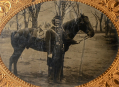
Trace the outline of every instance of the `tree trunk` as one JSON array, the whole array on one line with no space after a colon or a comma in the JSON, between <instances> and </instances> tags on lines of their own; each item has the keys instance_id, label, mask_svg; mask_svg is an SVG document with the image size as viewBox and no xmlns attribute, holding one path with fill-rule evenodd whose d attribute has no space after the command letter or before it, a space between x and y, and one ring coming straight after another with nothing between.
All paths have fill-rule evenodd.
<instances>
[{"instance_id":1,"label":"tree trunk","mask_svg":"<svg viewBox=\"0 0 119 87\"><path fill-rule=\"evenodd\" d=\"M17 31L19 29L18 18L18 14L16 14L16 19L17 27Z\"/></svg>"},{"instance_id":2,"label":"tree trunk","mask_svg":"<svg viewBox=\"0 0 119 87\"><path fill-rule=\"evenodd\" d=\"M98 18L95 10L95 13L91 12L94 16L96 21L96 25L95 26L96 30L94 31L97 31L98 23Z\"/></svg>"},{"instance_id":3,"label":"tree trunk","mask_svg":"<svg viewBox=\"0 0 119 87\"><path fill-rule=\"evenodd\" d=\"M103 17L103 13L101 14L100 23L100 30L102 33L102 23L101 25Z\"/></svg>"},{"instance_id":4,"label":"tree trunk","mask_svg":"<svg viewBox=\"0 0 119 87\"><path fill-rule=\"evenodd\" d=\"M28 28L28 22L26 20L26 10L24 8L24 15L23 13L24 17L25 28Z\"/></svg>"},{"instance_id":5,"label":"tree trunk","mask_svg":"<svg viewBox=\"0 0 119 87\"><path fill-rule=\"evenodd\" d=\"M29 7L29 11L31 12L32 18L32 28L37 28L38 26L37 20L40 9L40 8L42 4L43 3L39 3L39 4Z\"/></svg>"},{"instance_id":6,"label":"tree trunk","mask_svg":"<svg viewBox=\"0 0 119 87\"><path fill-rule=\"evenodd\" d=\"M34 17L32 14L32 28L37 28L38 23L37 22L37 16Z\"/></svg>"},{"instance_id":7,"label":"tree trunk","mask_svg":"<svg viewBox=\"0 0 119 87\"><path fill-rule=\"evenodd\" d=\"M96 30L94 31L97 31L98 23L98 19L96 19L96 26L95 24Z\"/></svg>"},{"instance_id":8,"label":"tree trunk","mask_svg":"<svg viewBox=\"0 0 119 87\"><path fill-rule=\"evenodd\" d=\"M64 17L65 13L65 6L66 8L65 4L66 6L66 1L62 1L62 17Z\"/></svg>"},{"instance_id":9,"label":"tree trunk","mask_svg":"<svg viewBox=\"0 0 119 87\"><path fill-rule=\"evenodd\" d=\"M105 24L106 25L105 32L105 36L107 37L109 32L109 28L108 23L109 23L109 19L107 17Z\"/></svg>"}]
</instances>

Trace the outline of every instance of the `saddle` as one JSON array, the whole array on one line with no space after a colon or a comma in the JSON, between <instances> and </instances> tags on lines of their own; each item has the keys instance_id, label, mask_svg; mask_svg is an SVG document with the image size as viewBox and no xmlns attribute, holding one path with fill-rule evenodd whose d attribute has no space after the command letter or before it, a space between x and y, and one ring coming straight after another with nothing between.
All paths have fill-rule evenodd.
<instances>
[{"instance_id":1,"label":"saddle","mask_svg":"<svg viewBox=\"0 0 119 87\"><path fill-rule=\"evenodd\" d=\"M42 41L44 38L44 32L41 28L40 30L38 29L33 29L29 36L26 48L28 49L31 45L35 43L36 46L37 44L37 42Z\"/></svg>"}]
</instances>

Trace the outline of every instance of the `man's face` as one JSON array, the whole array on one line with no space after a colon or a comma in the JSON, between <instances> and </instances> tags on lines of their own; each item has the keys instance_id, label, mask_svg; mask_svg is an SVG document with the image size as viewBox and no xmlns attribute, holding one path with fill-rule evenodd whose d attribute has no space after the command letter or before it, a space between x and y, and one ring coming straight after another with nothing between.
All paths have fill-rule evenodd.
<instances>
[{"instance_id":1,"label":"man's face","mask_svg":"<svg viewBox=\"0 0 119 87\"><path fill-rule=\"evenodd\" d=\"M55 19L55 26L56 26L60 25L61 21L60 23L60 19Z\"/></svg>"}]
</instances>

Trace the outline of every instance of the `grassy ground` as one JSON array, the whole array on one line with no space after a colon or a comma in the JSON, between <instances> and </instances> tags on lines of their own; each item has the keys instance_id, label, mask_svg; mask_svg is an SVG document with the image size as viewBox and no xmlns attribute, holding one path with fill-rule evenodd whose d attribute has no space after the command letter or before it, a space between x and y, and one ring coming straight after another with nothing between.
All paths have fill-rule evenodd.
<instances>
[{"instance_id":1,"label":"grassy ground","mask_svg":"<svg viewBox=\"0 0 119 87\"><path fill-rule=\"evenodd\" d=\"M18 69L18 77L25 81L35 85L38 85L44 87L71 87L85 83L86 83L94 79L106 71L112 63L116 55L117 51L117 45L112 43L111 42L111 38L105 38L104 35L106 34L102 33L96 33L94 37L92 38L87 39L85 42L85 47L84 54L83 58L82 63L83 76L79 76L82 74L79 74L79 67L81 62L82 48L83 50L84 41L81 41L80 44L72 45L70 46L68 51L65 53L64 64L64 78L62 82L62 84L48 83L47 76L48 67L47 66L47 57L46 59L47 54L44 52L35 51L35 50L28 48L30 49L25 49L18 61L17 65ZM13 49L10 43L11 43L10 38L6 37L8 38L0 38L0 54L4 63L7 66L5 67L9 67L9 59L13 52ZM74 39L78 41L82 40L85 35L86 34L77 34L75 38Z\"/></svg>"}]
</instances>

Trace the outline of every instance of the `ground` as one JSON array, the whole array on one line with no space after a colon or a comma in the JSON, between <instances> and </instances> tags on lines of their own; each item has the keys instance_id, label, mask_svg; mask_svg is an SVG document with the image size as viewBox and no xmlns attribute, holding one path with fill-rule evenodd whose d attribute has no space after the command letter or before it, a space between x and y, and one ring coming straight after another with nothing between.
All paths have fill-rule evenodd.
<instances>
[{"instance_id":1,"label":"ground","mask_svg":"<svg viewBox=\"0 0 119 87\"><path fill-rule=\"evenodd\" d=\"M25 49L18 61L17 65L18 69L18 77L25 81L30 83L36 85L44 87L74 87L74 86L89 82L90 81L94 79L106 71L112 63L116 55L117 51L117 46L115 49L115 44L109 44L109 41L103 36L106 34L102 33L96 33L95 36L86 40L85 41L85 47L83 48L84 43L83 38L86 35L82 34L77 34L75 38L74 39L78 41L82 40L80 43L75 45L71 45L69 48L69 50L65 53L64 64L64 76L63 80L61 84L48 83L47 77L48 73L47 60L46 55L48 55L44 52L35 51L35 50L28 48L30 49ZM8 69L9 65L9 59L13 52L13 49L10 43L11 43L10 38L6 37L7 38L1 37L0 38L0 53L2 60ZM83 49L85 50L84 51L82 59L82 73L83 71L82 77L79 73L80 70L79 69L81 62L81 58Z\"/></svg>"}]
</instances>

